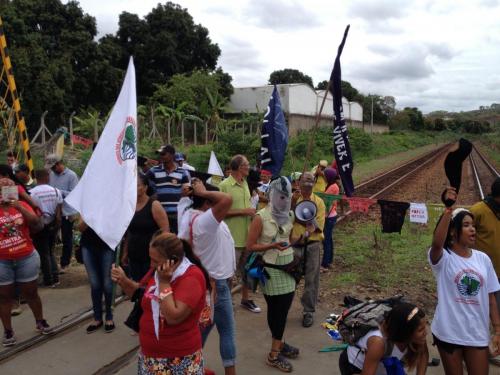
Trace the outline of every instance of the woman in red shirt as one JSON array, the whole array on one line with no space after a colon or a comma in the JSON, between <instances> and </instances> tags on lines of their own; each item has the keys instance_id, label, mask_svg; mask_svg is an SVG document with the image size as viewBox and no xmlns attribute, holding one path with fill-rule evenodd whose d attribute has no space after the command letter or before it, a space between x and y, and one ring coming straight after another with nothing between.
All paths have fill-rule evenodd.
<instances>
[{"instance_id":1,"label":"woman in red shirt","mask_svg":"<svg viewBox=\"0 0 500 375\"><path fill-rule=\"evenodd\" d=\"M206 292L210 287L208 274L192 251L188 243L179 239L174 233L161 232L154 235L150 243L149 252L152 270L144 277L140 284L126 277L124 271L119 267L112 267L112 279L119 284L128 296L132 296L141 285L146 285L141 304L143 311L139 324L139 337L141 348L138 373L142 375L175 374L179 373L199 375L203 375L202 344L199 326L200 315L206 304Z\"/></svg>"},{"instance_id":2,"label":"woman in red shirt","mask_svg":"<svg viewBox=\"0 0 500 375\"><path fill-rule=\"evenodd\" d=\"M17 200L11 200L3 199L0 189L0 316L4 329L3 346L13 346L16 342L11 322L11 309L15 293L15 287L17 283L23 297L27 302L33 312L36 322L36 330L42 333L49 333L49 326L43 317L42 304L37 289L37 282L40 265L40 259L38 254L35 250L30 235L30 230L35 232L44 228L41 220L27 203ZM0 188L8 186L16 186L12 180L5 178L0 178Z\"/></svg>"}]
</instances>

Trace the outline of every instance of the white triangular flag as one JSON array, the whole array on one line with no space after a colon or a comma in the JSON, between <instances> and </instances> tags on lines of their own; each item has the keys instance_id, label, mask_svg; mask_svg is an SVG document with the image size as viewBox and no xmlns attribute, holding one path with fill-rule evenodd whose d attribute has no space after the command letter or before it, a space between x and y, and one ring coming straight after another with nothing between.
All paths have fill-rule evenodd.
<instances>
[{"instance_id":1,"label":"white triangular flag","mask_svg":"<svg viewBox=\"0 0 500 375\"><path fill-rule=\"evenodd\" d=\"M123 85L116 103L102 133L99 141L78 184L65 199L67 203L79 211L84 221L98 234L101 239L113 249L119 244L135 212L137 197L137 112L135 70L132 57L129 64Z\"/></svg>"},{"instance_id":2,"label":"white triangular flag","mask_svg":"<svg viewBox=\"0 0 500 375\"><path fill-rule=\"evenodd\" d=\"M213 150L211 152L208 169L207 173L212 175L214 176L218 176L223 177L224 175L219 163Z\"/></svg>"}]
</instances>

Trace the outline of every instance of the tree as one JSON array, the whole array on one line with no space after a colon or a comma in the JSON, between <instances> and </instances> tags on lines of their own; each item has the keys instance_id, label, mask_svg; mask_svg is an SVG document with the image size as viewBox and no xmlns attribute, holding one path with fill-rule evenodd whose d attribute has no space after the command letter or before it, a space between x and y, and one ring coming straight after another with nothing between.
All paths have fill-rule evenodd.
<instances>
[{"instance_id":1,"label":"tree","mask_svg":"<svg viewBox=\"0 0 500 375\"><path fill-rule=\"evenodd\" d=\"M441 131L446 130L446 122L441 118L436 118L434 121L434 130L437 131Z\"/></svg>"},{"instance_id":2,"label":"tree","mask_svg":"<svg viewBox=\"0 0 500 375\"><path fill-rule=\"evenodd\" d=\"M395 114L396 110L395 108L396 104L395 98L392 96L384 96L381 101L380 104L381 110L384 115L389 119Z\"/></svg>"},{"instance_id":3,"label":"tree","mask_svg":"<svg viewBox=\"0 0 500 375\"><path fill-rule=\"evenodd\" d=\"M207 92L213 97L220 96L224 101L224 105L227 99L218 93L224 90L228 93L227 87L223 89L220 83L221 74L217 73L210 73L203 71L197 70L190 74L175 74L166 84L160 85L156 85L156 89L152 97L152 101L156 103L160 103L169 107L173 108L182 103L186 103L184 110L186 113L204 116L203 109L210 106L209 99Z\"/></svg>"},{"instance_id":4,"label":"tree","mask_svg":"<svg viewBox=\"0 0 500 375\"><path fill-rule=\"evenodd\" d=\"M379 124L387 124L388 116L382 111L382 107L383 99L380 95L372 94L367 96L363 96L359 94L362 99L363 99L362 103L363 107L363 120L366 124L371 122L372 108L372 102L373 104L373 122Z\"/></svg>"},{"instance_id":5,"label":"tree","mask_svg":"<svg viewBox=\"0 0 500 375\"><path fill-rule=\"evenodd\" d=\"M405 110L403 111L407 113L409 117L409 125L410 129L417 131L424 129L424 121L422 113L418 108L414 107L407 107L403 109Z\"/></svg>"},{"instance_id":6,"label":"tree","mask_svg":"<svg viewBox=\"0 0 500 375\"><path fill-rule=\"evenodd\" d=\"M404 130L409 129L410 125L410 119L408 113L405 111L398 111L389 119L388 124L391 130Z\"/></svg>"},{"instance_id":7,"label":"tree","mask_svg":"<svg viewBox=\"0 0 500 375\"><path fill-rule=\"evenodd\" d=\"M325 80L320 82L319 82L316 87L316 90L326 90L328 87L328 82L330 81Z\"/></svg>"},{"instance_id":8,"label":"tree","mask_svg":"<svg viewBox=\"0 0 500 375\"><path fill-rule=\"evenodd\" d=\"M342 95L349 101L358 101L362 102L362 96L360 97L359 91L350 84L349 82L345 81L341 81L341 83Z\"/></svg>"},{"instance_id":9,"label":"tree","mask_svg":"<svg viewBox=\"0 0 500 375\"><path fill-rule=\"evenodd\" d=\"M311 77L295 69L281 69L283 70L278 70L271 73L268 82L273 85L278 84L282 84L303 83L308 84L312 88L314 88L313 82Z\"/></svg>"},{"instance_id":10,"label":"tree","mask_svg":"<svg viewBox=\"0 0 500 375\"><path fill-rule=\"evenodd\" d=\"M6 3L2 8L2 15L17 86L21 98L23 111L30 133L35 132L42 113L47 110L47 125L53 130L62 125L69 113L95 103L101 105L109 103L112 99L104 97L114 91L117 86L114 82L122 73L110 66L108 61L99 56L98 45L94 40L97 31L95 19L82 11L77 2L73 1L64 4L59 0L15 0ZM101 85L96 89L95 84Z\"/></svg>"},{"instance_id":11,"label":"tree","mask_svg":"<svg viewBox=\"0 0 500 375\"><path fill-rule=\"evenodd\" d=\"M140 100L152 95L156 84L163 84L174 75L193 71L197 69L210 70L215 69L217 60L220 55L220 47L212 42L208 35L208 30L200 24L195 24L191 16L186 9L170 2L160 4L142 19L135 14L124 12L119 16L119 27L116 36L108 37L108 41L112 42L122 48L123 52L114 63L116 68L125 69L128 63L128 57L132 55L134 59L137 76L142 78L136 82Z\"/></svg>"}]
</instances>

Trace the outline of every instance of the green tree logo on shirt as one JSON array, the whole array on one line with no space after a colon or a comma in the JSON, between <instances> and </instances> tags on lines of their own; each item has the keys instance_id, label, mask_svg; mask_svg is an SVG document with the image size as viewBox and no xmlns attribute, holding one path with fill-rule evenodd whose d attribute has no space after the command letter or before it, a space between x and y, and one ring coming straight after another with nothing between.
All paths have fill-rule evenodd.
<instances>
[{"instance_id":1,"label":"green tree logo on shirt","mask_svg":"<svg viewBox=\"0 0 500 375\"><path fill-rule=\"evenodd\" d=\"M463 295L469 297L478 295L481 286L481 282L477 275L471 273L465 272L461 277L457 285L459 292Z\"/></svg>"}]
</instances>

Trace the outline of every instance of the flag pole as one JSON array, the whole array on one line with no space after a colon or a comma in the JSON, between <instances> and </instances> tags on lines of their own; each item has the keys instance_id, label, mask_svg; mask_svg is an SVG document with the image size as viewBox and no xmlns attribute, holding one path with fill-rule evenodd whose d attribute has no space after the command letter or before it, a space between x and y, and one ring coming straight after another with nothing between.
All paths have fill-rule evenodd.
<instances>
[{"instance_id":1,"label":"flag pole","mask_svg":"<svg viewBox=\"0 0 500 375\"><path fill-rule=\"evenodd\" d=\"M329 79L328 84L325 93L322 100L322 105L321 103L320 109L316 117L315 123L312 130L312 133L309 138L308 145L306 152L306 156L304 162L302 174L303 173L305 172L307 168L307 164L310 158L312 148L314 139L318 128L321 116L328 93L330 89L331 81Z\"/></svg>"},{"instance_id":2,"label":"flag pole","mask_svg":"<svg viewBox=\"0 0 500 375\"><path fill-rule=\"evenodd\" d=\"M120 265L120 259L121 251L121 247L119 244L115 250L115 263L114 261L115 267L121 266ZM112 291L112 303L113 309L115 308L116 304L116 293L117 283L113 282Z\"/></svg>"}]
</instances>

